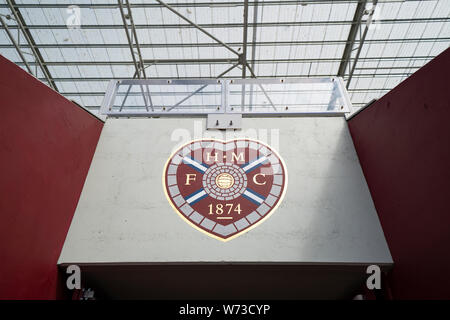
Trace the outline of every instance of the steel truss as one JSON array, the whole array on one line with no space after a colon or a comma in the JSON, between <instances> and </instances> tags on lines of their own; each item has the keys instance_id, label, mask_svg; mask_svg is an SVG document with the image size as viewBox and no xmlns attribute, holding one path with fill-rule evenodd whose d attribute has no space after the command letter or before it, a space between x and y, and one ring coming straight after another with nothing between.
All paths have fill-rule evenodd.
<instances>
[{"instance_id":1,"label":"steel truss","mask_svg":"<svg viewBox=\"0 0 450 320\"><path fill-rule=\"evenodd\" d=\"M4 20L0 16L0 21L6 32L9 38L13 44L18 54L27 68L29 72L37 77L38 75L37 70L33 73L30 65L31 63L26 60L24 54L30 54L30 53L22 51L20 43L20 33L27 42L27 47L31 50L31 55L34 57L36 63L40 68L48 84L52 89L57 90L57 86L51 76L49 71L39 50L30 32L27 28L25 21L22 16L14 0L6 0L8 6L13 16L14 20L17 25L18 31L18 41L16 42L12 35L10 31L11 27L6 24ZM9 15L8 18L12 18Z\"/></svg>"},{"instance_id":2,"label":"steel truss","mask_svg":"<svg viewBox=\"0 0 450 320\"><path fill-rule=\"evenodd\" d=\"M338 76L344 77L348 73L346 84L347 82L346 87L349 88L363 45L368 31L371 24L378 0L372 0L372 7L369 11L366 8L368 2L369 1L365 0L358 3L355 12L351 29L350 30L346 46L343 55L342 60L338 72ZM364 30L361 34L362 23L363 25L363 17L367 14L367 18L364 24L365 24ZM356 54L353 60L351 58L352 52L356 49ZM358 45L355 49L355 42L358 41ZM351 59L353 63L351 66L350 64ZM348 66L350 70L347 72ZM358 30L359 32L359 38L358 35Z\"/></svg>"}]
</instances>

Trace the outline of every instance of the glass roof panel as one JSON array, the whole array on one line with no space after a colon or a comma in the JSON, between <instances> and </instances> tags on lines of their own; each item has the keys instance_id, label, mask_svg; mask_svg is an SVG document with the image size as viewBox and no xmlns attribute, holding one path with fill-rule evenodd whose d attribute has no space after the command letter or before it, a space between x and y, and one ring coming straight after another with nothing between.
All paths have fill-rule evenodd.
<instances>
[{"instance_id":1,"label":"glass roof panel","mask_svg":"<svg viewBox=\"0 0 450 320\"><path fill-rule=\"evenodd\" d=\"M447 0L406 1L390 0L379 0L374 12L373 20L364 37L368 14L363 15L361 24L353 20L358 0L332 1L298 1L282 0L276 1L249 1L247 33L247 61L258 77L329 77L338 75L341 65L345 64L344 81L349 82L349 94L355 106L359 107L384 94L448 47L450 43L450 7ZM48 81L38 63L39 59L61 93L94 111L98 109L108 79L132 79L136 70L117 0L15 0L15 11L23 18L24 30L20 30L6 1L0 0L0 15L5 22L32 70L43 81ZM237 0L222 1L202 0L166 0L180 14L196 23L221 41L229 44L233 52L155 1L129 0L139 46L139 51L133 36L131 45L137 58L137 51L141 52L147 78L214 78L231 67L244 50L244 2ZM26 70L25 65L3 27L0 31L0 53ZM66 25L72 13L67 7L75 4L79 6L81 27L73 28ZM23 32L28 32L41 58L34 56ZM242 77L242 66L228 72L225 77ZM358 26L355 39L349 38L352 25ZM350 46L351 52L349 60L343 60L345 49ZM365 9L372 9L371 0ZM128 19L128 28L131 33L132 27ZM251 74L248 69L246 74L249 78Z\"/></svg>"}]
</instances>

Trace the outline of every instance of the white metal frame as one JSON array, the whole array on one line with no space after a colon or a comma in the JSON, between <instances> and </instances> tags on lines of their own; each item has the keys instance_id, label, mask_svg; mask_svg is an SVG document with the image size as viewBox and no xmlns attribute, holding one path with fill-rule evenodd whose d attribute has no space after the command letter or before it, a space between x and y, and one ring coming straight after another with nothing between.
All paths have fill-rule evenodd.
<instances>
[{"instance_id":1,"label":"white metal frame","mask_svg":"<svg viewBox=\"0 0 450 320\"><path fill-rule=\"evenodd\" d=\"M262 116L299 115L340 116L351 112L352 106L346 89L343 81L341 77L334 77L330 78L299 78L255 79L221 79L163 80L139 79L115 80L110 81L108 86L100 108L100 114L116 117L142 117L193 115L222 114L224 113L235 114L241 114L245 116L258 115ZM275 107L270 98L270 91L266 92L263 86L273 84L317 84L328 83L333 84L333 92L337 97L342 99L343 104L337 109L324 104L324 110L318 111L297 110L286 108ZM196 90L189 94L178 103L173 106L167 106L163 110L155 108L144 110L130 110L128 105L123 112L121 107L118 112L117 108L114 104L120 86L132 86L134 85L142 86L157 85L197 85L201 86ZM248 84L258 85L274 108L271 111L254 109L248 110L235 110L229 106L230 85L250 85ZM191 110L181 103L203 90L208 85L221 85L221 104L216 107L201 111L197 110ZM128 95L129 90L125 95L125 100Z\"/></svg>"}]
</instances>

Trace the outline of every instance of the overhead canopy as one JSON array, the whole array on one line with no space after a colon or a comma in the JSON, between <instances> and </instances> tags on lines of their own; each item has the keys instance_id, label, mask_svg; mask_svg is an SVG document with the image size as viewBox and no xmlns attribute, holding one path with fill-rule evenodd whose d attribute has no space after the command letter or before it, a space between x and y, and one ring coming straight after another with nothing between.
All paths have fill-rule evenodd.
<instances>
[{"instance_id":1,"label":"overhead canopy","mask_svg":"<svg viewBox=\"0 0 450 320\"><path fill-rule=\"evenodd\" d=\"M66 97L97 113L110 79L132 79L135 74L137 78L161 79L215 78L226 71L224 78L252 77L252 72L259 78L276 77L325 77L342 76L348 88L353 106L359 108L373 99L381 96L449 46L450 40L450 7L447 0L419 1L415 0L345 1L318 0L314 1L249 1L167 0L167 7L163 1L121 0L76 1L62 0L0 0L0 16L4 23L0 32L0 53L53 87ZM21 48L22 58L13 43Z\"/></svg>"}]
</instances>

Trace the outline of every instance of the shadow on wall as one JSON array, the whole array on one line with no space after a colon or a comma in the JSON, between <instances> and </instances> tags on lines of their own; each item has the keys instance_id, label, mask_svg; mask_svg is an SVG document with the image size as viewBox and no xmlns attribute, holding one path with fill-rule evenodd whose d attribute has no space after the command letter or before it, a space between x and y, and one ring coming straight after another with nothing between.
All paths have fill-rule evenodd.
<instances>
[{"instance_id":1,"label":"shadow on wall","mask_svg":"<svg viewBox=\"0 0 450 320\"><path fill-rule=\"evenodd\" d=\"M313 182L308 184L306 189L299 192L300 202L309 203L310 207L304 209L310 210L313 218L310 224L303 227L319 231L312 235L317 246L306 248L305 255L314 256L319 251L326 251L344 266L352 265L347 274L336 273L336 277L329 280L328 286L340 286L345 288L345 294L339 299L351 299L357 294L365 292L367 297L366 282L367 276L366 271L367 266L374 264L380 266L383 272L387 272L391 267L392 261L370 193L357 157L346 121L334 123L334 137L330 137L326 130L316 130L314 139L309 143L326 145L321 147L322 153L305 152L307 159L302 160L307 164L305 172ZM330 267L330 274L334 270L345 269L345 267ZM349 256L354 258L355 262L349 262Z\"/></svg>"}]
</instances>

